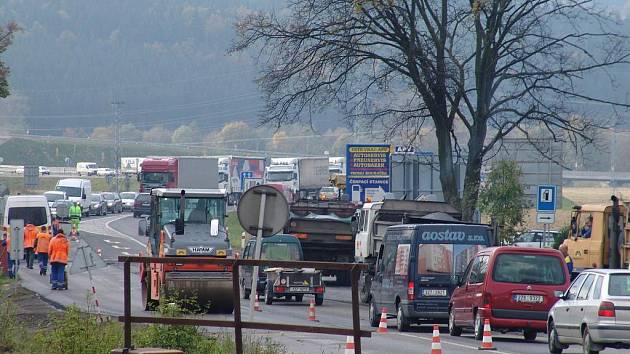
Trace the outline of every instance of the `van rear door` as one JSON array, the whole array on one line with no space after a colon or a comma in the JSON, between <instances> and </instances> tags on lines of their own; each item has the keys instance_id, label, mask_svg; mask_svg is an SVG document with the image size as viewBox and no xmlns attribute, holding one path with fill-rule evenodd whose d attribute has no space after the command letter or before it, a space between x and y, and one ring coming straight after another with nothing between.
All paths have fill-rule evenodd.
<instances>
[{"instance_id":1,"label":"van rear door","mask_svg":"<svg viewBox=\"0 0 630 354\"><path fill-rule=\"evenodd\" d=\"M492 316L499 318L519 318L533 320L546 320L548 311L557 300L557 293L566 290L567 277L563 260L559 256L547 253L519 252L503 252L496 255L494 262L490 280L492 285L487 288L491 295L487 296L491 300Z\"/></svg>"}]
</instances>

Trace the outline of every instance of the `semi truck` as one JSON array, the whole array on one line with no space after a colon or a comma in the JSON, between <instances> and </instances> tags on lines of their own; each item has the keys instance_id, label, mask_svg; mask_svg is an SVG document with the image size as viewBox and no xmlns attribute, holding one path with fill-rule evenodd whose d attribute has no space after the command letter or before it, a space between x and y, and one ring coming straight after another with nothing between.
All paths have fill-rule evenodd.
<instances>
[{"instance_id":1,"label":"semi truck","mask_svg":"<svg viewBox=\"0 0 630 354\"><path fill-rule=\"evenodd\" d=\"M250 188L257 185L263 184L266 158L262 157L249 157L227 156L218 158L219 188L227 190L228 203L232 204L236 204L240 198L242 194Z\"/></svg>"},{"instance_id":2,"label":"semi truck","mask_svg":"<svg viewBox=\"0 0 630 354\"><path fill-rule=\"evenodd\" d=\"M137 179L140 183L139 192L149 192L155 188L186 188L191 189L218 188L218 159L210 157L168 157L164 158L148 158L141 163L140 172Z\"/></svg>"},{"instance_id":3,"label":"semi truck","mask_svg":"<svg viewBox=\"0 0 630 354\"><path fill-rule=\"evenodd\" d=\"M325 157L306 157L302 158L271 158L271 164L265 169L265 184L273 186L284 194L288 201L290 202L316 195L321 187L329 185L329 160Z\"/></svg>"},{"instance_id":4,"label":"semi truck","mask_svg":"<svg viewBox=\"0 0 630 354\"><path fill-rule=\"evenodd\" d=\"M354 255L354 240L352 222L353 216L358 206L350 202L336 201L300 200L290 205L290 217L285 228L285 233L294 235L300 240L305 261L348 262L352 262ZM332 281L337 285L349 285L351 280L348 271L323 270L325 280Z\"/></svg>"},{"instance_id":5,"label":"semi truck","mask_svg":"<svg viewBox=\"0 0 630 354\"><path fill-rule=\"evenodd\" d=\"M461 221L461 213L449 204L441 202L426 201L392 200L387 199L383 201L371 203L364 203L361 208L356 211L352 224L355 235L354 242L355 262L369 264L368 270L362 273L359 280L360 300L365 303L369 302L370 291L372 278L375 273L375 266L381 247L386 230L390 226L411 223L455 223Z\"/></svg>"}]
</instances>

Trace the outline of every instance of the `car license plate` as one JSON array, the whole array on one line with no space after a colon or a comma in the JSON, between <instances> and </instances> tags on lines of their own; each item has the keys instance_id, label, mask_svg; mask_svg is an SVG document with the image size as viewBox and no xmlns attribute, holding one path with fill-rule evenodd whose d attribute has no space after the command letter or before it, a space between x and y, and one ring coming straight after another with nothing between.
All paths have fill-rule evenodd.
<instances>
[{"instance_id":1,"label":"car license plate","mask_svg":"<svg viewBox=\"0 0 630 354\"><path fill-rule=\"evenodd\" d=\"M144 203L141 205L146 206L150 206L150 203Z\"/></svg>"},{"instance_id":2,"label":"car license plate","mask_svg":"<svg viewBox=\"0 0 630 354\"><path fill-rule=\"evenodd\" d=\"M308 287L289 287L289 291L292 292L307 292L311 289Z\"/></svg>"},{"instance_id":3,"label":"car license plate","mask_svg":"<svg viewBox=\"0 0 630 354\"><path fill-rule=\"evenodd\" d=\"M519 294L515 294L514 296L513 294L513 299L515 302L526 303L543 303L544 299L542 295L535 295Z\"/></svg>"},{"instance_id":4,"label":"car license plate","mask_svg":"<svg viewBox=\"0 0 630 354\"><path fill-rule=\"evenodd\" d=\"M422 295L425 296L447 296L447 290L445 289L423 289L422 291Z\"/></svg>"}]
</instances>

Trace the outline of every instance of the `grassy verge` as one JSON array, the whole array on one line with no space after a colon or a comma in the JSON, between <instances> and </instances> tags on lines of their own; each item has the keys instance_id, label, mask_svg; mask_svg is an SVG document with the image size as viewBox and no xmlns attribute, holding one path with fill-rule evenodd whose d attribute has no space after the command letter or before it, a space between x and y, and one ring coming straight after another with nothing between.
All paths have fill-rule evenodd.
<instances>
[{"instance_id":1,"label":"grassy verge","mask_svg":"<svg viewBox=\"0 0 630 354\"><path fill-rule=\"evenodd\" d=\"M94 315L85 313L75 306L71 306L61 313L54 313L46 319L40 318L37 322L26 320L24 316L19 316L15 304L0 289L0 353L21 354L45 353L50 354L105 354L116 348L123 347L123 328L121 323L107 320L102 322ZM137 347L156 347L181 350L188 354L212 354L235 353L233 337L226 332L212 333L200 328L192 326L138 325L133 327L133 344ZM266 338L256 339L246 337L244 341L245 352L249 354L277 354L286 353L283 347ZM159 306L158 310L163 316L178 317L184 316L191 317L196 314L181 310L180 303L167 302Z\"/></svg>"},{"instance_id":2,"label":"grassy verge","mask_svg":"<svg viewBox=\"0 0 630 354\"><path fill-rule=\"evenodd\" d=\"M226 220L226 224L228 228L229 238L232 246L236 249L241 249L241 235L244 231L239 222L238 217L236 211L231 211L233 212L228 212L228 216Z\"/></svg>"},{"instance_id":3,"label":"grassy verge","mask_svg":"<svg viewBox=\"0 0 630 354\"><path fill-rule=\"evenodd\" d=\"M31 189L24 188L24 178L21 176L4 176L0 178L0 182L7 186L12 195L19 193L24 194L40 194L46 191L54 190L57 182L63 178L53 177L40 177L39 182L40 182L39 187ZM103 191L111 191L115 190L115 179L110 182L109 184L106 178L89 177L92 183L92 189L94 192ZM128 187L124 179L120 180L119 185L120 191L137 191L139 188L139 184L135 178L130 178Z\"/></svg>"}]
</instances>

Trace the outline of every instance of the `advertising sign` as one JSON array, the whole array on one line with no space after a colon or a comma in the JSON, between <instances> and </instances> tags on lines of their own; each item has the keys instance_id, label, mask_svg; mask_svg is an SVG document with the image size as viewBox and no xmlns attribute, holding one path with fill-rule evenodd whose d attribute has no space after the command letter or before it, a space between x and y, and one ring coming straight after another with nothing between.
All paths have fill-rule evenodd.
<instances>
[{"instance_id":1,"label":"advertising sign","mask_svg":"<svg viewBox=\"0 0 630 354\"><path fill-rule=\"evenodd\" d=\"M386 144L365 145L357 144L348 144L346 147L346 189L352 200L356 202L377 201L382 200L385 193L389 192L390 188L390 180L391 146Z\"/></svg>"}]
</instances>

